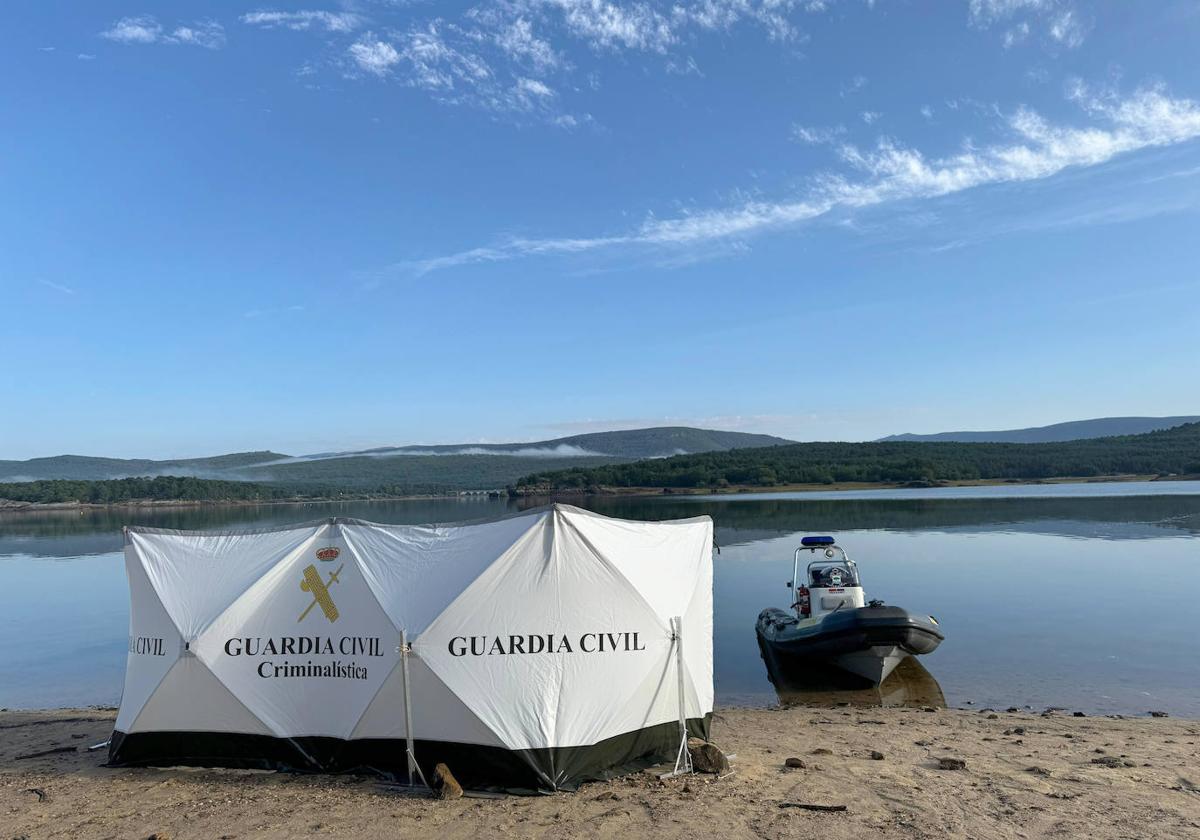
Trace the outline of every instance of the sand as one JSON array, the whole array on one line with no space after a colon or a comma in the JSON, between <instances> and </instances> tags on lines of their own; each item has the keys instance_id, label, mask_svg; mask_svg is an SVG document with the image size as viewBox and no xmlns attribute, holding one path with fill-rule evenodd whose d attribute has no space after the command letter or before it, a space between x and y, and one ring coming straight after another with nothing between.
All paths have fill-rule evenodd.
<instances>
[{"instance_id":1,"label":"sand","mask_svg":"<svg viewBox=\"0 0 1200 840\"><path fill-rule=\"evenodd\" d=\"M107 737L115 715L112 711L68 710L0 713L0 838L182 838L433 837L439 838L542 837L634 838L639 837L836 838L1200 838L1200 723L1173 719L1121 719L974 711L834 708L721 709L714 718L713 740L735 756L731 777L696 776L662 781L644 773L551 796L439 801L391 788L374 778L181 769L110 769L101 766L106 752L83 749ZM781 804L846 805L844 812L809 812ZM964 770L937 769L942 756L965 760ZM71 750L26 760L16 756L61 747ZM801 758L806 768L785 769L788 757Z\"/></svg>"}]
</instances>

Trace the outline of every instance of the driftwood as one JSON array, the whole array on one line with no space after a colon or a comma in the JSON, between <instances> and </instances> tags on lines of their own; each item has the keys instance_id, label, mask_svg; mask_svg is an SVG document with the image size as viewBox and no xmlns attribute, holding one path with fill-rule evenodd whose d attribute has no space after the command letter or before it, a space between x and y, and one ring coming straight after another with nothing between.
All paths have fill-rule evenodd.
<instances>
[{"instance_id":1,"label":"driftwood","mask_svg":"<svg viewBox=\"0 0 1200 840\"><path fill-rule=\"evenodd\" d=\"M77 752L77 748L73 746L64 746L22 755L15 756L14 760L20 760L36 758L54 754L65 753L73 753Z\"/></svg>"},{"instance_id":2,"label":"driftwood","mask_svg":"<svg viewBox=\"0 0 1200 840\"><path fill-rule=\"evenodd\" d=\"M812 811L827 812L843 812L847 810L847 805L833 805L815 804L796 802L780 802L778 808L795 808Z\"/></svg>"}]
</instances>

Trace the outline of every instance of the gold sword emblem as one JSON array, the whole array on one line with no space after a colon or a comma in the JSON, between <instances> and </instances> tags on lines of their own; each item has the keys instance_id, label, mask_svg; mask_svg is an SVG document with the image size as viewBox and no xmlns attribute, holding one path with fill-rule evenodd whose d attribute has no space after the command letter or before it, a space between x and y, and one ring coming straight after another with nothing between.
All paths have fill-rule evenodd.
<instances>
[{"instance_id":1,"label":"gold sword emblem","mask_svg":"<svg viewBox=\"0 0 1200 840\"><path fill-rule=\"evenodd\" d=\"M339 612L329 593L328 589L339 581L338 577L345 565L339 566L337 570L331 573L328 581L324 581L314 565L310 564L304 570L300 587L303 591L311 593L314 599L300 615L298 623L303 621L314 607L319 605L326 618L331 622L335 622L339 616Z\"/></svg>"}]
</instances>

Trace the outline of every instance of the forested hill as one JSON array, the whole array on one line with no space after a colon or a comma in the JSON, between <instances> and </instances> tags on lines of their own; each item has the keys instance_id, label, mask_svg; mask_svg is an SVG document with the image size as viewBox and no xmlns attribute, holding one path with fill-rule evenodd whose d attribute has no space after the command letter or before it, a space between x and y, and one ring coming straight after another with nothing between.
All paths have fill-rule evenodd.
<instances>
[{"instance_id":1,"label":"forested hill","mask_svg":"<svg viewBox=\"0 0 1200 840\"><path fill-rule=\"evenodd\" d=\"M6 503L51 504L77 503L106 505L136 502L263 502L291 498L292 490L246 482L210 480L189 477L161 476L104 480L41 480L29 482L0 483L0 508Z\"/></svg>"},{"instance_id":2,"label":"forested hill","mask_svg":"<svg viewBox=\"0 0 1200 840\"><path fill-rule=\"evenodd\" d=\"M531 474L516 484L519 491L527 493L605 487L717 488L735 485L766 487L796 484L831 484L837 482L875 482L892 483L1002 479L1035 479L1127 475L1200 473L1200 422L1151 433L1053 443L1021 444L887 441L863 443L821 442L727 451Z\"/></svg>"},{"instance_id":3,"label":"forested hill","mask_svg":"<svg viewBox=\"0 0 1200 840\"><path fill-rule=\"evenodd\" d=\"M1057 442L1124 435L1133 435L1166 429L1200 421L1200 416L1174 416L1170 417L1111 417L1065 422L1039 427L990 431L963 431L928 434L899 434L882 438L880 442L905 441L938 442L988 442L1033 443Z\"/></svg>"}]
</instances>

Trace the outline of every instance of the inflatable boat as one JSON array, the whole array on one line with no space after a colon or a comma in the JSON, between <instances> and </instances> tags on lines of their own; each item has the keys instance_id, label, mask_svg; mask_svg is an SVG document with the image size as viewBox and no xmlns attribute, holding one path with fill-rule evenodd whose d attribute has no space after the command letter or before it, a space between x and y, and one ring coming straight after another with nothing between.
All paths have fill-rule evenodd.
<instances>
[{"instance_id":1,"label":"inflatable boat","mask_svg":"<svg viewBox=\"0 0 1200 840\"><path fill-rule=\"evenodd\" d=\"M771 607L760 612L756 628L761 644L775 656L837 667L878 686L906 657L932 653L945 638L934 616L917 614L876 600L866 602L856 565L831 536L810 536L803 538L794 555L793 578L788 584L793 593L792 613ZM806 566L804 577L800 577L801 554L805 551L817 557Z\"/></svg>"}]
</instances>

